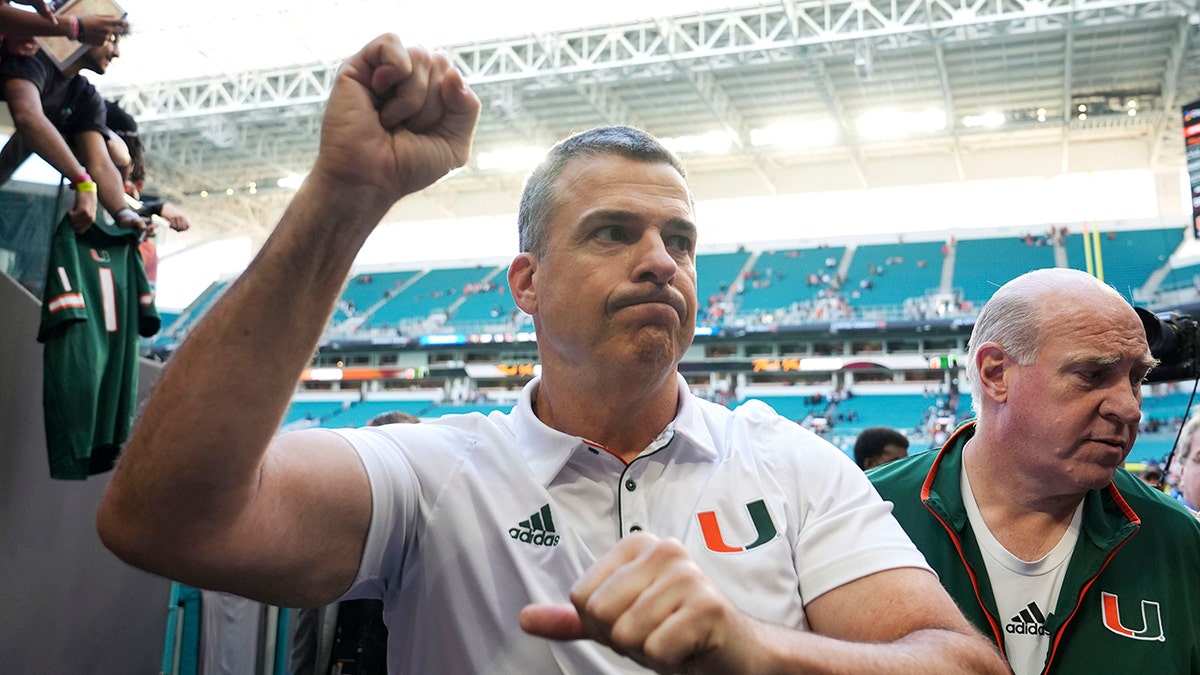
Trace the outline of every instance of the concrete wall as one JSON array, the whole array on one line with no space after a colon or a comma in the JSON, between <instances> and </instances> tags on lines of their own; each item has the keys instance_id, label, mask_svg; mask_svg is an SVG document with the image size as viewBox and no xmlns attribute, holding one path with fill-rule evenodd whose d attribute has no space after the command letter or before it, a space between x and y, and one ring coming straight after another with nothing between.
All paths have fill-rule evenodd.
<instances>
[{"instance_id":1,"label":"concrete wall","mask_svg":"<svg viewBox=\"0 0 1200 675\"><path fill-rule=\"evenodd\" d=\"M0 662L5 673L52 673L56 675L107 673L146 674L159 673L170 583L124 564L103 547L94 528L96 507L110 474L103 474L82 482L50 480L42 414L42 345L35 340L41 303L6 275L0 274L0 383ZM143 360L139 393L143 398L159 374L160 364Z\"/></svg>"}]
</instances>

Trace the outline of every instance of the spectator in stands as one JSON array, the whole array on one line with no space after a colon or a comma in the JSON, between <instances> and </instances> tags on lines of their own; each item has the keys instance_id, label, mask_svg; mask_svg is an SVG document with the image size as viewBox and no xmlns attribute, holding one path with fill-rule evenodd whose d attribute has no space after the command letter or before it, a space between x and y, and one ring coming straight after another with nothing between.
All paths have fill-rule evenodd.
<instances>
[{"instance_id":1,"label":"spectator in stands","mask_svg":"<svg viewBox=\"0 0 1200 675\"><path fill-rule=\"evenodd\" d=\"M95 222L98 199L119 227L145 231L150 223L126 206L121 176L111 158L103 134L106 125L104 101L81 73L84 69L103 74L113 59L119 57L118 35L114 34L101 45L93 47L61 71L42 50L31 56L6 55L0 63L0 81L17 131L0 153L0 185L6 183L31 152L35 152L69 180L76 197L67 215L76 231L83 232Z\"/></svg>"},{"instance_id":2,"label":"spectator in stands","mask_svg":"<svg viewBox=\"0 0 1200 675\"><path fill-rule=\"evenodd\" d=\"M1200 576L1180 572L1200 568L1200 523L1178 504L1122 468L1137 435L1143 379L1154 364L1140 318L1116 290L1080 271L1058 268L1029 272L1002 286L983 307L970 337L968 366L977 420L960 427L939 452L922 453L877 469L869 475L884 497L895 503L895 514L938 573L942 583L979 628L992 635L1017 673L1139 673L1148 663L1165 672L1198 672L1200 644L1195 638L1200 621Z\"/></svg>"},{"instance_id":3,"label":"spectator in stands","mask_svg":"<svg viewBox=\"0 0 1200 675\"><path fill-rule=\"evenodd\" d=\"M115 101L105 101L106 114L105 129L101 131L105 137L110 155L122 178L124 191L129 198L126 203L142 217L159 217L174 231L184 231L191 227L186 214L173 204L157 197L143 194L146 177L145 155L137 123L132 116Z\"/></svg>"},{"instance_id":4,"label":"spectator in stands","mask_svg":"<svg viewBox=\"0 0 1200 675\"><path fill-rule=\"evenodd\" d=\"M191 227L186 215L176 206L161 199L142 195L145 183L145 169L144 152L136 122L129 114L114 101L106 101L106 128L102 130L110 156L121 177L126 198L126 206L152 223L157 222L165 223L175 231L184 231ZM152 291L156 286L158 255L156 238L156 228L152 226L147 231L147 235L138 246Z\"/></svg>"},{"instance_id":5,"label":"spectator in stands","mask_svg":"<svg viewBox=\"0 0 1200 675\"><path fill-rule=\"evenodd\" d=\"M628 672L637 663L661 672L757 672L837 669L859 672L1002 672L1002 660L965 621L859 471L836 449L758 404L734 411L693 397L676 367L692 342L696 310L695 243L692 198L678 160L652 137L627 127L596 129L560 143L527 183L518 218L522 251L509 267L508 282L517 305L534 318L542 369L510 414L452 416L424 424L275 434L360 247L392 204L466 162L480 103L447 59L386 36L371 43L340 70L329 98L317 162L255 261L193 331L159 381L99 509L103 540L124 559L165 576L288 605L320 605L340 596L384 598L392 672Z\"/></svg>"},{"instance_id":6,"label":"spectator in stands","mask_svg":"<svg viewBox=\"0 0 1200 675\"><path fill-rule=\"evenodd\" d=\"M1171 495L1194 511L1200 511L1200 452L1197 448L1200 444L1200 434L1195 433L1200 427L1200 417L1192 417L1185 425L1181 432L1173 464L1176 483L1171 489Z\"/></svg>"},{"instance_id":7,"label":"spectator in stands","mask_svg":"<svg viewBox=\"0 0 1200 675\"><path fill-rule=\"evenodd\" d=\"M866 470L906 457L909 444L909 440L904 434L889 427L870 427L862 431L857 437L854 447L854 457L857 464L861 469Z\"/></svg>"}]
</instances>

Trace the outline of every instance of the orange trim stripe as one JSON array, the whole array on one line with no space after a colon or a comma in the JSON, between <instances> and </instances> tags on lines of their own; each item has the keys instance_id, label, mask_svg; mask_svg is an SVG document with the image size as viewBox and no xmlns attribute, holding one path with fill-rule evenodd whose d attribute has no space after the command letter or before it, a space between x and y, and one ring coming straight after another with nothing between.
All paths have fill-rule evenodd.
<instances>
[{"instance_id":1,"label":"orange trim stripe","mask_svg":"<svg viewBox=\"0 0 1200 675\"><path fill-rule=\"evenodd\" d=\"M85 308L86 304L81 293L68 293L53 298L48 305L49 311L52 313L65 309L72 308Z\"/></svg>"},{"instance_id":2,"label":"orange trim stripe","mask_svg":"<svg viewBox=\"0 0 1200 675\"><path fill-rule=\"evenodd\" d=\"M1005 650L1003 632L997 621L988 610L980 594L978 578L966 559L961 542L952 528L928 504L931 493L935 475L945 454L945 448L953 444L958 435L964 433L968 426L961 426L946 442L936 458L922 486L921 493L921 502L947 532L969 576L977 601L992 629L996 643L1003 654Z\"/></svg>"},{"instance_id":3,"label":"orange trim stripe","mask_svg":"<svg viewBox=\"0 0 1200 675\"><path fill-rule=\"evenodd\" d=\"M585 444L597 450L603 451L620 460L626 467L630 464L627 462L619 455L603 445L587 439L581 439Z\"/></svg>"}]
</instances>

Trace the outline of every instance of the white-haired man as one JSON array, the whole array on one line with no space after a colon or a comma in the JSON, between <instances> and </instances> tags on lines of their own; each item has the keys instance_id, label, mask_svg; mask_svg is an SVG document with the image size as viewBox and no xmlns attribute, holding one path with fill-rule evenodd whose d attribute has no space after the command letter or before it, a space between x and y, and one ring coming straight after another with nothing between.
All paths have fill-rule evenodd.
<instances>
[{"instance_id":1,"label":"white-haired man","mask_svg":"<svg viewBox=\"0 0 1200 675\"><path fill-rule=\"evenodd\" d=\"M942 448L889 464L868 474L884 498L895 502L895 514L968 617L1004 651L1016 675L1047 673L1138 672L1145 668L1181 673L1200 673L1200 577L1200 524L1182 507L1122 468L1139 430L1142 382L1154 363L1139 316L1115 290L1083 272L1067 269L1046 269L1027 273L1002 286L983 307L970 338L968 367L977 419L960 427Z\"/></svg>"}]
</instances>

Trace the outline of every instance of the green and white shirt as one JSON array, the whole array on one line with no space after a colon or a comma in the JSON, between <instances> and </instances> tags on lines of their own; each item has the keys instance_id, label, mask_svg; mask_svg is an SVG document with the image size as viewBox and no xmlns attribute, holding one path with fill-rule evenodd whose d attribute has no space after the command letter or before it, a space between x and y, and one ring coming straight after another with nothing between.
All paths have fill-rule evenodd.
<instances>
[{"instance_id":1,"label":"green and white shirt","mask_svg":"<svg viewBox=\"0 0 1200 675\"><path fill-rule=\"evenodd\" d=\"M389 632L389 666L392 672L486 672L491 673L644 672L637 664L591 641L553 642L523 634L516 621L521 608L532 602L566 602L570 586L626 533L641 530L680 540L700 566L742 610L761 620L807 630L804 605L827 591L879 571L902 567L929 568L855 464L836 448L761 403L752 401L733 411L693 396L679 377L680 405L677 417L641 455L628 465L596 444L545 426L533 414L531 401L539 380L529 383L513 412L448 416L435 422L335 431L356 446L372 483L373 517L358 576L346 597L383 597Z\"/></svg>"}]
</instances>

